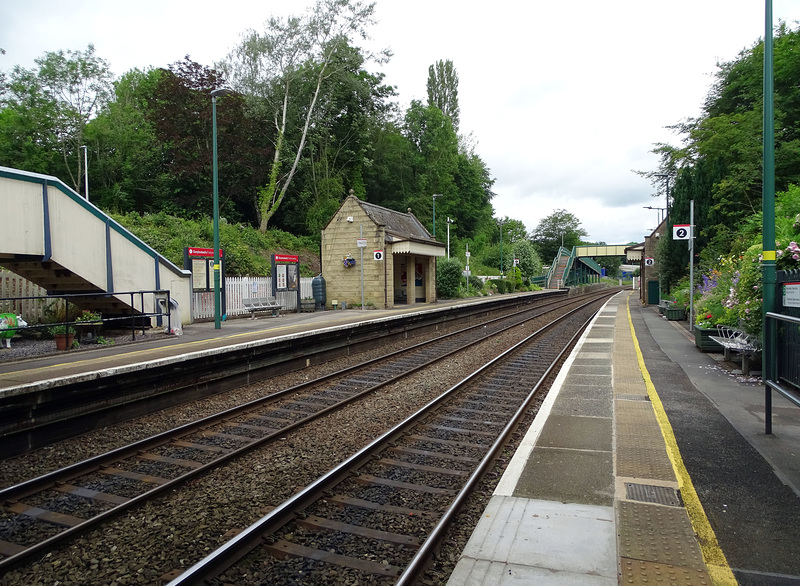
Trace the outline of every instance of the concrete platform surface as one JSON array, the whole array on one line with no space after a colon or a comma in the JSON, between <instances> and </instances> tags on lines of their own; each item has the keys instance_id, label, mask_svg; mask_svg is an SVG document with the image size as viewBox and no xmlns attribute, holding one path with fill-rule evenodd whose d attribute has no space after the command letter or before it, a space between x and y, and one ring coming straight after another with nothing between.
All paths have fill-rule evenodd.
<instances>
[{"instance_id":1,"label":"concrete platform surface","mask_svg":"<svg viewBox=\"0 0 800 586\"><path fill-rule=\"evenodd\" d=\"M527 584L800 584L800 477L797 470L800 454L800 410L774 396L773 436L764 435L763 386L746 377L735 377L712 356L699 352L688 332L625 292L613 297L599 313L570 356L498 486L448 582L449 586Z\"/></svg>"}]
</instances>

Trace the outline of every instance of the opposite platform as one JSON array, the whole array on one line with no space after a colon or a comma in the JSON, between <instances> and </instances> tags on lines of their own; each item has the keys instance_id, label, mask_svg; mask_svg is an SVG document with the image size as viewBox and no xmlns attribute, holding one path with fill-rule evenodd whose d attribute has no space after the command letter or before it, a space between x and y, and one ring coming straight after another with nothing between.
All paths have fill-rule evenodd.
<instances>
[{"instance_id":1,"label":"opposite platform","mask_svg":"<svg viewBox=\"0 0 800 586\"><path fill-rule=\"evenodd\" d=\"M800 584L800 570L795 559L799 541L780 540L783 553L775 554L774 540L759 546L747 546L758 535L736 535L738 519L749 514L732 494L754 480L748 475L732 479L721 465L722 455L704 446L735 445L741 451L732 459L757 471L761 488L782 495L778 501L760 509L760 519L777 531L788 531L791 539L798 530L784 517L785 505L793 512L800 502L789 485L783 483L755 449L747 450L732 439L738 433L713 406L678 364L668 359L655 340L704 362L704 370L690 373L718 392L748 392L762 398L764 390L753 385L742 391L740 382L714 370L714 361L696 351L686 337L650 309L642 309L628 292L616 296L601 310L569 358L500 483L450 579L449 584L645 584L662 582L688 584L758 583ZM716 503L707 491L726 491L726 499L737 503L737 511L720 524L714 514L708 522L700 498ZM685 400L677 391L693 393L698 406L690 414L680 412ZM774 551L756 560L739 554L747 548ZM748 566L731 571L725 552ZM680 436L676 441L669 421L677 422ZM695 491L692 474L700 476L702 485ZM790 420L780 420L790 424L783 441L794 433ZM717 468L723 472L715 478L706 471ZM715 531L724 532L720 549ZM689 456L688 471L680 454ZM659 395L666 395L666 411ZM656 371L650 378L649 363ZM637 332L644 340L641 349Z\"/></svg>"}]
</instances>

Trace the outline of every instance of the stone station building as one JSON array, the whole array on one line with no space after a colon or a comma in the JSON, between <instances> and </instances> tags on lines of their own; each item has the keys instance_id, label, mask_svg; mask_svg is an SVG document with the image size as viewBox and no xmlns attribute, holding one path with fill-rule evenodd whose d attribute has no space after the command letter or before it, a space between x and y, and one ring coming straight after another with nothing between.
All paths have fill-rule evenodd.
<instances>
[{"instance_id":1,"label":"stone station building","mask_svg":"<svg viewBox=\"0 0 800 586\"><path fill-rule=\"evenodd\" d=\"M331 309L335 300L340 308L343 302L348 306L360 306L362 295L361 273L363 268L364 303L367 307L390 308L400 305L418 303L432 303L436 301L436 257L445 256L445 245L436 241L424 226L410 211L402 213L362 201L350 194L322 232L321 245L322 273L326 283L326 306ZM360 265L363 251L363 267Z\"/></svg>"}]
</instances>

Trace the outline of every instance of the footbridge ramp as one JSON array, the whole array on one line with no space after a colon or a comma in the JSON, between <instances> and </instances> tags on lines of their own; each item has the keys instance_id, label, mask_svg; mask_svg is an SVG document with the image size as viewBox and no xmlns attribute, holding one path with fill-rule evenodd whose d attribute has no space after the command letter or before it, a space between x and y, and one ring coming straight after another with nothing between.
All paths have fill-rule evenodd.
<instances>
[{"instance_id":1,"label":"footbridge ramp","mask_svg":"<svg viewBox=\"0 0 800 586\"><path fill-rule=\"evenodd\" d=\"M191 272L181 269L162 256L57 178L0 166L0 208L5 216L0 231L0 265L44 288L51 295L167 290L179 306L181 323L191 323L192 282ZM119 313L156 312L154 295L143 296L145 306L131 307L131 295L121 295L80 298L82 308Z\"/></svg>"}]
</instances>

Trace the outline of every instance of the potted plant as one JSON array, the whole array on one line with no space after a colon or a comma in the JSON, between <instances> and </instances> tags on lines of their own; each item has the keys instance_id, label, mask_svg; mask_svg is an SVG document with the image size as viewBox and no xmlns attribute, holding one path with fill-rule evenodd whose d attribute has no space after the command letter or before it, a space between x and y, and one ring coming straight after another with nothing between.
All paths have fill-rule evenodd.
<instances>
[{"instance_id":1,"label":"potted plant","mask_svg":"<svg viewBox=\"0 0 800 586\"><path fill-rule=\"evenodd\" d=\"M48 328L48 331L53 337L56 343L57 350L62 351L68 350L72 345L76 331L73 327L65 325L56 325Z\"/></svg>"},{"instance_id":2,"label":"potted plant","mask_svg":"<svg viewBox=\"0 0 800 586\"><path fill-rule=\"evenodd\" d=\"M301 303L300 312L315 312L315 300L311 297L306 297L301 299Z\"/></svg>"},{"instance_id":3,"label":"potted plant","mask_svg":"<svg viewBox=\"0 0 800 586\"><path fill-rule=\"evenodd\" d=\"M88 310L84 310L76 319L75 326L77 330L78 338L79 342L95 342L99 336L99 332L102 325L101 314Z\"/></svg>"}]
</instances>

